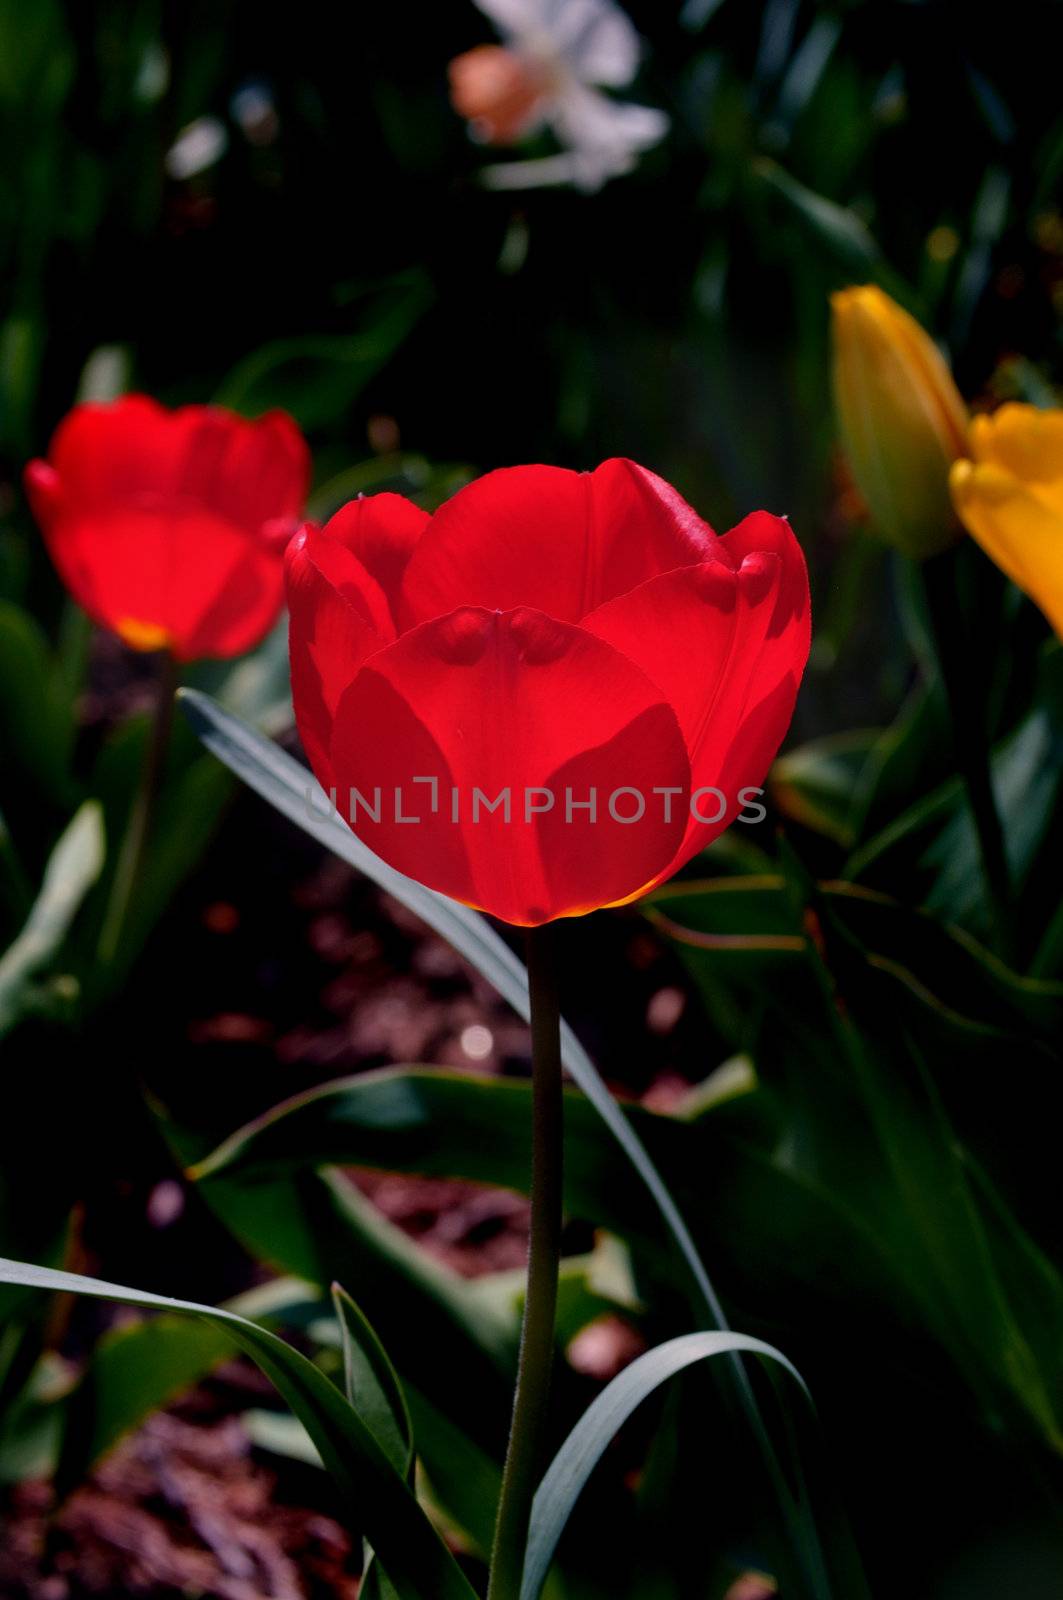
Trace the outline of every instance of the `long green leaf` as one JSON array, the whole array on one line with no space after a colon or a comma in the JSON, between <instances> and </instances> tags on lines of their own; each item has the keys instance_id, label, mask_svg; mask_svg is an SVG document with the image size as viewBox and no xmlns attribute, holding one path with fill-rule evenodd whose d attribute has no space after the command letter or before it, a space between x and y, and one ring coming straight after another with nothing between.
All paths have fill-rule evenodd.
<instances>
[{"instance_id":1,"label":"long green leaf","mask_svg":"<svg viewBox=\"0 0 1063 1600\"><path fill-rule=\"evenodd\" d=\"M162 1314L109 1329L95 1344L81 1378L63 1405L65 1419L56 1473L59 1497L80 1485L94 1464L145 1418L200 1381L232 1353L232 1339L223 1326L177 1314ZM298 1313L320 1308L319 1290L295 1279L278 1279L237 1296L223 1308L260 1321L291 1320Z\"/></svg>"},{"instance_id":2,"label":"long green leaf","mask_svg":"<svg viewBox=\"0 0 1063 1600\"><path fill-rule=\"evenodd\" d=\"M409 1474L413 1448L413 1432L409 1412L399 1379L377 1335L352 1297L338 1284L333 1284L331 1293L340 1333L344 1367L345 1389L349 1403L359 1411L394 1467L405 1477Z\"/></svg>"},{"instance_id":3,"label":"long green leaf","mask_svg":"<svg viewBox=\"0 0 1063 1600\"><path fill-rule=\"evenodd\" d=\"M412 1424L400 1381L377 1335L353 1299L339 1284L333 1283L331 1293L339 1330L343 1358L345 1390L349 1403L360 1411L389 1460L406 1481L410 1483L414 1460ZM396 1592L367 1541L359 1600L395 1600Z\"/></svg>"},{"instance_id":4,"label":"long green leaf","mask_svg":"<svg viewBox=\"0 0 1063 1600\"><path fill-rule=\"evenodd\" d=\"M330 1166L357 1166L464 1179L527 1193L530 1176L531 1083L424 1067L386 1067L317 1086L289 1099L237 1130L189 1173L199 1181L228 1178L256 1180ZM565 1200L567 1213L626 1235L635 1233L653 1247L655 1212L643 1190L627 1183L622 1153L604 1139L593 1109L583 1097L568 1090L564 1097L566 1165ZM697 1161L689 1127L680 1120L632 1108L641 1136L678 1180L686 1177Z\"/></svg>"},{"instance_id":5,"label":"long green leaf","mask_svg":"<svg viewBox=\"0 0 1063 1600\"><path fill-rule=\"evenodd\" d=\"M682 1335L650 1350L626 1367L589 1406L558 1452L542 1480L533 1505L520 1600L538 1600L559 1539L572 1510L591 1473L615 1435L641 1403L666 1381L698 1362L720 1355L752 1354L777 1364L794 1379L807 1400L808 1392L799 1372L779 1350L757 1339L739 1334L716 1331ZM817 1551L808 1551L809 1594L828 1595L832 1592Z\"/></svg>"},{"instance_id":6,"label":"long green leaf","mask_svg":"<svg viewBox=\"0 0 1063 1600\"><path fill-rule=\"evenodd\" d=\"M230 1311L160 1296L63 1271L0 1259L0 1281L58 1293L86 1293L96 1298L192 1316L225 1328L235 1345L254 1360L303 1423L346 1502L378 1554L397 1595L406 1600L475 1600L475 1593L365 1423L340 1392L311 1361L274 1334Z\"/></svg>"}]
</instances>

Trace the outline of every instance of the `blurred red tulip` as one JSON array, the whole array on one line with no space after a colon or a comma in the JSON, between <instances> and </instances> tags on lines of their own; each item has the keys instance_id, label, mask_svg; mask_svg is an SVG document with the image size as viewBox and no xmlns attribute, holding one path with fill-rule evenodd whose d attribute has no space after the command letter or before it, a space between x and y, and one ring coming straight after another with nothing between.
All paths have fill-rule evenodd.
<instances>
[{"instance_id":1,"label":"blurred red tulip","mask_svg":"<svg viewBox=\"0 0 1063 1600\"><path fill-rule=\"evenodd\" d=\"M381 494L347 504L323 529L306 526L288 548L293 696L301 737L315 773L353 829L385 860L412 878L515 924L532 925L634 898L676 871L750 804L741 792L760 783L788 726L809 646L809 596L804 559L787 521L758 511L720 539L667 483L632 462L612 459L588 475L539 465L495 471L457 493L432 517L397 495Z\"/></svg>"},{"instance_id":2,"label":"blurred red tulip","mask_svg":"<svg viewBox=\"0 0 1063 1600\"><path fill-rule=\"evenodd\" d=\"M294 421L279 411L252 422L217 407L189 406L170 411L145 396L130 396L109 404L86 403L73 408L57 429L47 459L30 462L25 475L27 493L54 562L67 588L95 621L119 634L127 644L138 650L168 649L180 660L236 656L258 643L276 619L283 601L283 551L303 512L310 474L309 451Z\"/></svg>"}]
</instances>

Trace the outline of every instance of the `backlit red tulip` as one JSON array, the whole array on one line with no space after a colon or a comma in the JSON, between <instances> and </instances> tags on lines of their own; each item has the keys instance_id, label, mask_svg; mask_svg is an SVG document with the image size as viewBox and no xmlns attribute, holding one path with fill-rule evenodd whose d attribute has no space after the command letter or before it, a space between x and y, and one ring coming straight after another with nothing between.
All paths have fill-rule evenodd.
<instances>
[{"instance_id":1,"label":"backlit red tulip","mask_svg":"<svg viewBox=\"0 0 1063 1600\"><path fill-rule=\"evenodd\" d=\"M634 898L672 873L734 821L765 774L788 725L809 647L809 597L804 559L787 521L758 511L720 539L664 481L628 460L612 460L588 475L536 465L495 471L459 492L432 517L397 495L382 494L350 503L322 529L307 526L290 544L287 561L293 694L300 734L317 777L355 831L384 859L411 877L512 923L530 925Z\"/></svg>"},{"instance_id":2,"label":"backlit red tulip","mask_svg":"<svg viewBox=\"0 0 1063 1600\"><path fill-rule=\"evenodd\" d=\"M276 620L283 602L283 551L302 514L311 471L307 447L292 419L277 411L253 423L217 407L189 406L170 411L144 396L130 396L109 404L87 403L74 408L56 430L47 460L34 460L26 469L26 489L55 565L68 589L93 619L139 650L169 649L179 660L236 656L256 644Z\"/></svg>"}]
</instances>

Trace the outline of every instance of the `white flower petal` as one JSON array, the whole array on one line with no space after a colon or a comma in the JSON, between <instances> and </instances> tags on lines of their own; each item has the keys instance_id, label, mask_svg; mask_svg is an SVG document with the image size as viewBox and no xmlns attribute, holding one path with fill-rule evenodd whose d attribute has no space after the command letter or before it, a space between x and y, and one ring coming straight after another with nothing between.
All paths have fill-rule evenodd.
<instances>
[{"instance_id":1,"label":"white flower petal","mask_svg":"<svg viewBox=\"0 0 1063 1600\"><path fill-rule=\"evenodd\" d=\"M660 142L670 127L669 117L660 110L631 103L616 101L594 90L574 82L567 84L552 106L550 120L560 140L568 146L585 154L597 152L602 159L631 156Z\"/></svg>"},{"instance_id":2,"label":"white flower petal","mask_svg":"<svg viewBox=\"0 0 1063 1600\"><path fill-rule=\"evenodd\" d=\"M473 0L481 12L489 18L504 37L513 42L521 42L548 32L546 13L554 9L558 0Z\"/></svg>"},{"instance_id":3,"label":"white flower petal","mask_svg":"<svg viewBox=\"0 0 1063 1600\"><path fill-rule=\"evenodd\" d=\"M506 41L545 59L557 58L584 83L613 87L627 86L635 75L641 52L640 38L625 12L612 0L473 0L480 10L493 22Z\"/></svg>"},{"instance_id":4,"label":"white flower petal","mask_svg":"<svg viewBox=\"0 0 1063 1600\"><path fill-rule=\"evenodd\" d=\"M636 73L641 53L640 39L628 16L611 0L545 0L553 15L543 20L571 69L584 83L620 88L630 83Z\"/></svg>"}]
</instances>

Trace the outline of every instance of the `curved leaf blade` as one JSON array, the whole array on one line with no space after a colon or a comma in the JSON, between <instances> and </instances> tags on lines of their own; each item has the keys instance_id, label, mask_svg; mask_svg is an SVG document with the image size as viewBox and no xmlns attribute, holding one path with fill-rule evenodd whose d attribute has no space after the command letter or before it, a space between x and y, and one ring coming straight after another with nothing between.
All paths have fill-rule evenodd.
<instances>
[{"instance_id":1,"label":"curved leaf blade","mask_svg":"<svg viewBox=\"0 0 1063 1600\"><path fill-rule=\"evenodd\" d=\"M807 1401L809 1393L799 1372L780 1351L760 1340L740 1334L710 1331L679 1336L643 1354L623 1370L594 1400L561 1447L544 1476L533 1503L520 1600L539 1600L556 1546L579 1495L612 1439L641 1403L665 1382L698 1362L718 1356L755 1355L779 1365L796 1382ZM813 1585L809 1592L826 1596L832 1592L825 1574L813 1555Z\"/></svg>"}]
</instances>

